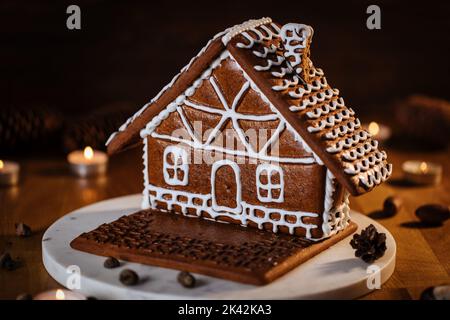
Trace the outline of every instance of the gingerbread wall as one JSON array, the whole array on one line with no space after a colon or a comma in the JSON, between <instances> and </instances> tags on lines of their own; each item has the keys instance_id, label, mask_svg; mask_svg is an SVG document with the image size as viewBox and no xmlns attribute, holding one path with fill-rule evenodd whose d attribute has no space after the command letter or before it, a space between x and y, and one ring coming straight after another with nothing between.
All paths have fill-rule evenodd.
<instances>
[{"instance_id":1,"label":"gingerbread wall","mask_svg":"<svg viewBox=\"0 0 450 320\"><path fill-rule=\"evenodd\" d=\"M175 193L158 195L157 206L190 215L200 215L207 218L218 211L217 206L235 208L238 202L243 204L242 210L257 217L251 222L238 212L224 216L214 216L215 219L247 224L277 231L294 233L303 236L322 237L322 214L324 210L326 167L317 164L313 154L306 149L300 136L292 130L285 120L246 76L233 58L225 53L205 71L208 76L202 76L191 88L185 99L163 117L156 127L146 135L147 142L148 184L168 190L177 190L177 199L173 199ZM276 202L261 202L257 194L257 169L259 164L273 162L282 169L284 183L284 200ZM164 176L164 151L168 146L183 145L189 158L189 171L187 179L181 183L167 183ZM202 202L201 199L189 200L187 194L181 195L180 192L186 192L190 194L211 195L214 187L214 196L205 200L208 208L215 207L214 212L204 210L200 213L185 202L193 201ZM233 165L221 166L214 175L216 182L212 185L211 177L216 161L225 158L231 160ZM241 200L236 199L237 189L234 163L238 165ZM313 230L304 224L317 226ZM266 213L262 223L258 218L262 216ZM156 190L151 190L149 195L155 195ZM184 201L184 205L179 205L178 201ZM287 227L284 221L290 222Z\"/></svg>"},{"instance_id":2,"label":"gingerbread wall","mask_svg":"<svg viewBox=\"0 0 450 320\"><path fill-rule=\"evenodd\" d=\"M240 171L240 176L242 200L252 205L258 205L273 208L279 208L291 211L302 211L318 213L318 218L303 218L303 222L316 224L319 228L312 230L313 237L320 237L325 190L326 167L315 164L279 164L284 174L284 201L280 203L263 203L258 200L256 180L256 167L264 161L249 163L250 159L246 158L229 156L216 152L215 156L229 159L238 164ZM180 190L195 194L209 195L212 191L211 176L212 164L204 162L197 164L189 164L188 182L187 186L176 186L166 183L163 173L163 161L164 149L168 146L175 144L172 142L148 137L147 143L148 151L148 182L152 185L172 190ZM217 170L215 183L217 203L222 206L236 207L236 191L235 174L231 167L224 166ZM192 160L194 153L204 152L186 146ZM298 227L295 234L304 236L306 231ZM157 207L167 209L166 203L158 201ZM180 214L181 208L174 204L172 209ZM218 217L218 220L234 222L227 218ZM272 231L272 226L268 224L263 227ZM279 227L281 232L288 232L287 228ZM195 215L194 210L187 210L191 215ZM279 219L275 213L272 219ZM208 217L206 212L201 215ZM249 226L256 226L250 222ZM205 152L210 155L210 152Z\"/></svg>"}]
</instances>

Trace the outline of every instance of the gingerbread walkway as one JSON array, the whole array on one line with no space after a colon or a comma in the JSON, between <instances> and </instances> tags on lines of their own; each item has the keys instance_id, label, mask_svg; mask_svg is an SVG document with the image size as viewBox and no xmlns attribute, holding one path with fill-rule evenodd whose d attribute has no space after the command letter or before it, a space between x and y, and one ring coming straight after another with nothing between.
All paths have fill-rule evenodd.
<instances>
[{"instance_id":1,"label":"gingerbread walkway","mask_svg":"<svg viewBox=\"0 0 450 320\"><path fill-rule=\"evenodd\" d=\"M119 259L146 264L188 271L241 282L260 285L269 283L352 233L356 230L356 225L352 224L344 230L330 239L317 243L292 236L283 234L275 234L250 228L244 228L236 225L216 223L202 219L188 218L179 215L150 210L145 210L120 218L112 223L104 224L92 231L81 235L71 242L71 248L102 256L113 256Z\"/></svg>"}]
</instances>

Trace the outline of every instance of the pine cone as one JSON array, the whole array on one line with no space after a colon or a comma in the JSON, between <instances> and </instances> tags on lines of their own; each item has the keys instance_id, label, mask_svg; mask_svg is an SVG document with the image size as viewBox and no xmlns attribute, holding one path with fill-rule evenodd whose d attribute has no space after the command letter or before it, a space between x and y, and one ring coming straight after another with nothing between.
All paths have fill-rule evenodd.
<instances>
[{"instance_id":1,"label":"pine cone","mask_svg":"<svg viewBox=\"0 0 450 320\"><path fill-rule=\"evenodd\" d=\"M421 144L427 147L445 147L449 144L450 126L450 102L446 100L431 97L422 95L413 95L395 103L395 115L397 127L401 132L404 139L412 140Z\"/></svg>"},{"instance_id":2,"label":"pine cone","mask_svg":"<svg viewBox=\"0 0 450 320\"><path fill-rule=\"evenodd\" d=\"M43 144L53 138L60 127L62 122L59 113L49 108L40 106L15 107L9 106L11 107L2 107L0 113L0 146L3 150L9 148L14 149L20 146L29 145L36 143Z\"/></svg>"},{"instance_id":3,"label":"pine cone","mask_svg":"<svg viewBox=\"0 0 450 320\"><path fill-rule=\"evenodd\" d=\"M68 120L67 125L62 138L63 148L66 151L71 151L77 149L83 149L86 145L100 150L105 149L105 143L112 132L113 133L128 118L134 109L134 105L129 103L114 103L98 109L92 113L79 119L74 121L73 119Z\"/></svg>"},{"instance_id":4,"label":"pine cone","mask_svg":"<svg viewBox=\"0 0 450 320\"><path fill-rule=\"evenodd\" d=\"M355 234L352 239L350 243L352 248L356 249L355 256L360 258L367 263L371 263L383 256L387 248L386 245L386 237L385 233L379 233L375 227L371 223L366 229L362 230L361 234Z\"/></svg>"}]
</instances>

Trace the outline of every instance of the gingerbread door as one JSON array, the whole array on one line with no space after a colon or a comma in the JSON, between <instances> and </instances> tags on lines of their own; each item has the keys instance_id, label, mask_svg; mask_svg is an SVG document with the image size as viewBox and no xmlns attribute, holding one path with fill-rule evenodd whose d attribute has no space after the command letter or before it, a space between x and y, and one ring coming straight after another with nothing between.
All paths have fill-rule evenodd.
<instances>
[{"instance_id":1,"label":"gingerbread door","mask_svg":"<svg viewBox=\"0 0 450 320\"><path fill-rule=\"evenodd\" d=\"M212 167L211 178L211 183L212 209L218 212L228 212L234 214L241 214L242 210L241 199L241 194L240 171L239 166L233 161L227 159L215 162Z\"/></svg>"}]
</instances>

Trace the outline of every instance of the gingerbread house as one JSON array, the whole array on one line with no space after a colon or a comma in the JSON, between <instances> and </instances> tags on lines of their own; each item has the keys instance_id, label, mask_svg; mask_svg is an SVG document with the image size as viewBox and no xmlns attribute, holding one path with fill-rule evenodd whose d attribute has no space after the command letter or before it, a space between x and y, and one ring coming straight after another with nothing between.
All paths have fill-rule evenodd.
<instances>
[{"instance_id":1,"label":"gingerbread house","mask_svg":"<svg viewBox=\"0 0 450 320\"><path fill-rule=\"evenodd\" d=\"M346 105L338 89L331 87L320 68L316 68L310 58L310 49L314 29L304 24L278 24L268 18L245 22L219 33L148 103L129 119L107 141L108 152L113 154L143 141L144 183L142 208L154 208L179 214L291 234L314 240L324 239L344 229L349 223L349 194L359 195L367 192L387 179L393 167L387 161L385 152L378 149L378 143L362 127L353 110Z\"/></svg>"}]
</instances>

